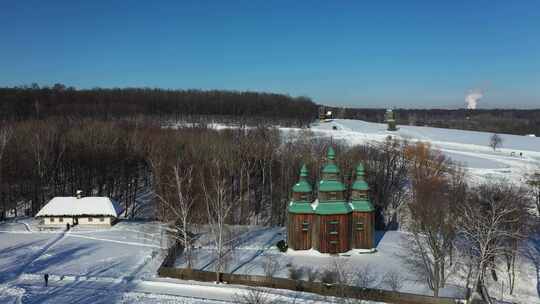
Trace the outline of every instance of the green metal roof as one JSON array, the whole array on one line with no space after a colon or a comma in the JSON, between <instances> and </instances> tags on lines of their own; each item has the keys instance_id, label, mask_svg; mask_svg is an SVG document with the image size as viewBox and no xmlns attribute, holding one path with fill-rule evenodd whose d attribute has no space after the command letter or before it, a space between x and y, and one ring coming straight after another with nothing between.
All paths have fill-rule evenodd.
<instances>
[{"instance_id":1,"label":"green metal roof","mask_svg":"<svg viewBox=\"0 0 540 304\"><path fill-rule=\"evenodd\" d=\"M353 183L352 188L353 190L357 190L364 191L369 190L369 186L365 180L361 179L358 179Z\"/></svg>"},{"instance_id":2,"label":"green metal roof","mask_svg":"<svg viewBox=\"0 0 540 304\"><path fill-rule=\"evenodd\" d=\"M309 172L308 171L305 165L306 164L303 164L300 171L300 177L307 177Z\"/></svg>"},{"instance_id":3,"label":"green metal roof","mask_svg":"<svg viewBox=\"0 0 540 304\"><path fill-rule=\"evenodd\" d=\"M319 183L319 191L324 192L343 191L347 190L346 189L343 183L339 181L335 180L321 180Z\"/></svg>"},{"instance_id":4,"label":"green metal roof","mask_svg":"<svg viewBox=\"0 0 540 304\"><path fill-rule=\"evenodd\" d=\"M312 187L310 183L305 179L308 175L308 171L305 165L306 164L303 164L300 171L300 178L298 182L293 186L292 190L293 192L308 193L312 192Z\"/></svg>"},{"instance_id":5,"label":"green metal roof","mask_svg":"<svg viewBox=\"0 0 540 304\"><path fill-rule=\"evenodd\" d=\"M331 147L333 146L329 146L327 150L327 159L330 160L334 160L335 158L335 152L333 148Z\"/></svg>"},{"instance_id":6,"label":"green metal roof","mask_svg":"<svg viewBox=\"0 0 540 304\"><path fill-rule=\"evenodd\" d=\"M367 200L359 200L355 201L351 201L350 206L351 206L353 211L368 212L373 212L375 209L371 202Z\"/></svg>"},{"instance_id":7,"label":"green metal roof","mask_svg":"<svg viewBox=\"0 0 540 304\"><path fill-rule=\"evenodd\" d=\"M312 192L312 186L304 179L302 179L295 184L292 189L293 192L308 193Z\"/></svg>"},{"instance_id":8,"label":"green metal roof","mask_svg":"<svg viewBox=\"0 0 540 304\"><path fill-rule=\"evenodd\" d=\"M361 163L357 166L356 171L357 176L364 176L365 172L364 166Z\"/></svg>"},{"instance_id":9,"label":"green metal roof","mask_svg":"<svg viewBox=\"0 0 540 304\"><path fill-rule=\"evenodd\" d=\"M315 209L315 213L321 215L345 214L352 212L351 206L346 202L344 201L334 202L333 200L332 202L326 201L320 201L316 207Z\"/></svg>"},{"instance_id":10,"label":"green metal roof","mask_svg":"<svg viewBox=\"0 0 540 304\"><path fill-rule=\"evenodd\" d=\"M288 211L291 213L310 214L314 213L314 211L311 205L311 203L307 202L291 202L288 207Z\"/></svg>"},{"instance_id":11,"label":"green metal roof","mask_svg":"<svg viewBox=\"0 0 540 304\"><path fill-rule=\"evenodd\" d=\"M332 163L328 163L323 167L322 172L323 173L338 174L340 171L339 167L336 164Z\"/></svg>"}]
</instances>

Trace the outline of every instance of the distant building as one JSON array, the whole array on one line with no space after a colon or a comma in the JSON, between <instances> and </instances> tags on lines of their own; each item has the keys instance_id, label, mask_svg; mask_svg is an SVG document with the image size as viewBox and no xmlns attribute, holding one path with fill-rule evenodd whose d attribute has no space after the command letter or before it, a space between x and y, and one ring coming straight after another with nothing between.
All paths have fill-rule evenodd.
<instances>
[{"instance_id":1,"label":"distant building","mask_svg":"<svg viewBox=\"0 0 540 304\"><path fill-rule=\"evenodd\" d=\"M293 186L291 202L288 207L288 245L290 249L299 250L315 249L322 253L342 253L354 249L374 249L374 208L369 199L368 194L369 187L364 178L364 168L360 163L356 169L356 177L349 190L341 181L340 170L335 161L335 153L332 147L327 149L326 163L322 169L315 200L313 188L308 180L308 171L304 164L301 169L299 181Z\"/></svg>"},{"instance_id":2,"label":"distant building","mask_svg":"<svg viewBox=\"0 0 540 304\"><path fill-rule=\"evenodd\" d=\"M388 126L387 130L390 131L395 131L397 130L396 125L396 116L395 112L391 109L387 109L386 112L385 116Z\"/></svg>"},{"instance_id":3,"label":"distant building","mask_svg":"<svg viewBox=\"0 0 540 304\"><path fill-rule=\"evenodd\" d=\"M74 225L85 225L112 226L116 221L118 217L118 210L114 202L107 197L83 197L79 194L75 197L56 197L51 200L37 213L36 217L43 219L44 226L55 227L66 226L67 224Z\"/></svg>"},{"instance_id":4,"label":"distant building","mask_svg":"<svg viewBox=\"0 0 540 304\"><path fill-rule=\"evenodd\" d=\"M332 120L333 118L333 112L329 110L327 110L324 106L320 106L319 109L319 120L322 122L327 122Z\"/></svg>"}]
</instances>

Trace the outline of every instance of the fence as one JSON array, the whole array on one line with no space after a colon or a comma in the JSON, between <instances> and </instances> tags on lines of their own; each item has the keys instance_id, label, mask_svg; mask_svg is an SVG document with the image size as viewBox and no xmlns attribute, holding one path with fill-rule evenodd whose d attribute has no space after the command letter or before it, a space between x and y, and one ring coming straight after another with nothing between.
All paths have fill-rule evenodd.
<instances>
[{"instance_id":1,"label":"fence","mask_svg":"<svg viewBox=\"0 0 540 304\"><path fill-rule=\"evenodd\" d=\"M368 289L355 286L345 286L333 284L326 284L319 282L311 282L281 278L275 278L263 276L247 275L220 273L220 280L232 284L273 288L307 292L313 293L325 296L332 296L353 298L390 303L403 304L450 304L461 303L459 299L451 298L435 297L375 289ZM210 282L216 281L217 277L215 272L167 267L161 267L158 271L159 276L188 280L192 280Z\"/></svg>"}]
</instances>

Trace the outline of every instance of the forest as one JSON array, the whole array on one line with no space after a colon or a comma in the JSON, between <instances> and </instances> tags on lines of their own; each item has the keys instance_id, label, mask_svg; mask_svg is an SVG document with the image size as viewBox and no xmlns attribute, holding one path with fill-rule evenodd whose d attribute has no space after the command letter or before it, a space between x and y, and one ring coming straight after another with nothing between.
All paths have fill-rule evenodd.
<instances>
[{"instance_id":1,"label":"forest","mask_svg":"<svg viewBox=\"0 0 540 304\"><path fill-rule=\"evenodd\" d=\"M153 88L119 88L105 89L101 88L85 89L77 89L60 84L56 84L51 87L42 87L35 84L28 86L5 88L0 88L0 120L16 120L41 119L60 116L65 117L92 118L105 120L143 116L149 119L163 121L197 121L201 116L205 119L211 116L213 120L230 120L242 124L252 124L267 123L303 127L307 126L317 115L317 105L306 97L292 97L280 94L268 93L212 90L208 91L198 90L169 90Z\"/></svg>"},{"instance_id":2,"label":"forest","mask_svg":"<svg viewBox=\"0 0 540 304\"><path fill-rule=\"evenodd\" d=\"M521 135L535 134L536 136L540 136L540 109L478 109L474 110L462 109L407 109L399 108L394 110L397 114L397 124L402 125L425 126L443 128L468 130ZM350 108L328 107L334 113L336 118L355 119L381 123L385 121L385 115L386 109L378 108Z\"/></svg>"}]
</instances>

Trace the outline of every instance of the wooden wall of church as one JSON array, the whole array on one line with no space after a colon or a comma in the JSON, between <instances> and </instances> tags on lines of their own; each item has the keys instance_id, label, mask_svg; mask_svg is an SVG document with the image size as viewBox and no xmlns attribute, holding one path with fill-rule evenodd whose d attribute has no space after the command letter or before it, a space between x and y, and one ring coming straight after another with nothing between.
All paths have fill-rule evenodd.
<instances>
[{"instance_id":1,"label":"wooden wall of church","mask_svg":"<svg viewBox=\"0 0 540 304\"><path fill-rule=\"evenodd\" d=\"M312 231L314 223L314 214L297 214L289 213L288 218L288 225L287 229L288 233L287 237L288 245L291 249L298 250L309 250L312 246Z\"/></svg>"},{"instance_id":2,"label":"wooden wall of church","mask_svg":"<svg viewBox=\"0 0 540 304\"><path fill-rule=\"evenodd\" d=\"M374 247L373 241L374 237L374 212L353 212L351 219L351 247L354 248L366 249L370 249Z\"/></svg>"},{"instance_id":3,"label":"wooden wall of church","mask_svg":"<svg viewBox=\"0 0 540 304\"><path fill-rule=\"evenodd\" d=\"M350 214L344 214L342 215L318 215L316 219L316 230L318 230L318 239L314 247L322 253L341 253L350 250L349 234L350 232Z\"/></svg>"}]
</instances>

